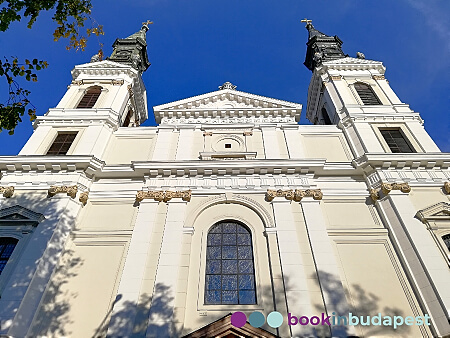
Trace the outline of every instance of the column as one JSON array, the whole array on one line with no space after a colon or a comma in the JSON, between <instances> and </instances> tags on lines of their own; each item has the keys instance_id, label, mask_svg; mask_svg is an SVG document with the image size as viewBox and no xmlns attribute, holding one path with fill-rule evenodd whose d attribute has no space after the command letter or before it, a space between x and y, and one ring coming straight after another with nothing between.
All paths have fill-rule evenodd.
<instances>
[{"instance_id":1,"label":"column","mask_svg":"<svg viewBox=\"0 0 450 338\"><path fill-rule=\"evenodd\" d=\"M316 200L302 199L301 204L303 211L313 256L324 301L327 314L331 316L332 312L339 316L348 316L350 309L340 277L337 262L330 238L328 236L325 222L320 205L320 202ZM331 326L332 336L346 336L354 334L354 326Z\"/></svg>"},{"instance_id":2,"label":"column","mask_svg":"<svg viewBox=\"0 0 450 338\"><path fill-rule=\"evenodd\" d=\"M286 142L289 156L290 159L303 159L306 157L302 142L302 138L300 137L299 126L297 125L283 125L282 128L284 132Z\"/></svg>"},{"instance_id":3,"label":"column","mask_svg":"<svg viewBox=\"0 0 450 338\"><path fill-rule=\"evenodd\" d=\"M146 263L155 224L159 201L145 199L140 202L138 214L131 238L127 255L122 275L117 293L118 299L114 305L110 322L107 336L113 336L128 337L132 335L136 316L141 287L144 278Z\"/></svg>"},{"instance_id":4,"label":"column","mask_svg":"<svg viewBox=\"0 0 450 338\"><path fill-rule=\"evenodd\" d=\"M267 159L279 159L280 157L280 151L277 137L276 132L276 126L274 125L262 125L260 126L262 133L264 146L264 150L266 158Z\"/></svg>"},{"instance_id":5,"label":"column","mask_svg":"<svg viewBox=\"0 0 450 338\"><path fill-rule=\"evenodd\" d=\"M155 148L152 160L158 160L162 161L170 159L170 156L173 138L175 137L174 129L170 127L166 128L161 128L161 126L158 130L156 141Z\"/></svg>"},{"instance_id":6,"label":"column","mask_svg":"<svg viewBox=\"0 0 450 338\"><path fill-rule=\"evenodd\" d=\"M432 323L439 335L449 332L450 292L449 286L450 276L450 272L448 266L425 225L415 217L417 210L411 202L409 196L399 191L391 191L387 197L377 202L378 207L381 209L382 214L387 221L387 225L392 234L394 244L399 247L408 269L416 283L416 287L427 309L427 313L431 316Z\"/></svg>"},{"instance_id":7,"label":"column","mask_svg":"<svg viewBox=\"0 0 450 338\"><path fill-rule=\"evenodd\" d=\"M149 320L146 333L146 337L171 337L174 333L174 317L175 299L177 292L178 273L181 260L182 248L183 228L187 203L183 201L171 200L168 204L168 208L165 223L161 249L156 275L155 284L149 315Z\"/></svg>"},{"instance_id":8,"label":"column","mask_svg":"<svg viewBox=\"0 0 450 338\"><path fill-rule=\"evenodd\" d=\"M191 160L199 156L192 156L192 150L194 139L194 134L195 126L180 126L180 131L177 149L176 154L176 160Z\"/></svg>"},{"instance_id":9,"label":"column","mask_svg":"<svg viewBox=\"0 0 450 338\"><path fill-rule=\"evenodd\" d=\"M312 311L311 302L307 285L307 279L298 240L298 236L291 206L291 201L287 200L274 200L272 203L277 231L278 245L287 305L287 309L292 315L303 316L301 315L310 316L317 315ZM309 326L296 325L291 327L291 336L307 336L314 335L313 327Z\"/></svg>"}]
</instances>

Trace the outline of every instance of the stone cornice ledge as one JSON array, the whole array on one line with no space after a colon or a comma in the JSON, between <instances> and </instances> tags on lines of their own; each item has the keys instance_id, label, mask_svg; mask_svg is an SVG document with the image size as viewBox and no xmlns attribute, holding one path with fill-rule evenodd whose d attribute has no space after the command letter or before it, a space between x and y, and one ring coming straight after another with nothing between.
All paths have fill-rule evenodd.
<instances>
[{"instance_id":1,"label":"stone cornice ledge","mask_svg":"<svg viewBox=\"0 0 450 338\"><path fill-rule=\"evenodd\" d=\"M390 169L388 168L396 169L411 168L413 169L421 167L429 169L436 168L440 168L445 169L450 167L450 153L407 153L403 154L389 153L368 153L352 161L353 167L361 167L365 169L370 166L375 169Z\"/></svg>"},{"instance_id":2,"label":"stone cornice ledge","mask_svg":"<svg viewBox=\"0 0 450 338\"><path fill-rule=\"evenodd\" d=\"M105 162L100 160L93 156L81 156L73 155L57 156L35 155L20 155L16 156L0 156L0 172L8 172L51 171L84 171L89 176L101 170L105 166Z\"/></svg>"}]
</instances>

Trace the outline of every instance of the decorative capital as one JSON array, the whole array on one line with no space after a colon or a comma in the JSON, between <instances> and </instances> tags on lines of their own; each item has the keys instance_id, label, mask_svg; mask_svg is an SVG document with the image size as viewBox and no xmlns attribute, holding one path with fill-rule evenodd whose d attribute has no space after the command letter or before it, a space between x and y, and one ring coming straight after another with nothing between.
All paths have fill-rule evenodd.
<instances>
[{"instance_id":1,"label":"decorative capital","mask_svg":"<svg viewBox=\"0 0 450 338\"><path fill-rule=\"evenodd\" d=\"M341 80L342 78L342 76L340 75L331 75L330 78L331 80L336 81Z\"/></svg>"},{"instance_id":2,"label":"decorative capital","mask_svg":"<svg viewBox=\"0 0 450 338\"><path fill-rule=\"evenodd\" d=\"M206 130L203 134L203 136L211 136L214 134L211 132L206 132Z\"/></svg>"},{"instance_id":3,"label":"decorative capital","mask_svg":"<svg viewBox=\"0 0 450 338\"><path fill-rule=\"evenodd\" d=\"M83 85L83 80L74 80L70 83L73 85L75 85L79 86Z\"/></svg>"},{"instance_id":4,"label":"decorative capital","mask_svg":"<svg viewBox=\"0 0 450 338\"><path fill-rule=\"evenodd\" d=\"M286 200L293 200L297 202L301 201L303 197L313 197L314 200L322 200L323 194L320 189L308 189L303 191L298 189L292 190L272 190L268 189L266 193L266 200L270 202L276 197L285 197Z\"/></svg>"},{"instance_id":5,"label":"decorative capital","mask_svg":"<svg viewBox=\"0 0 450 338\"><path fill-rule=\"evenodd\" d=\"M450 182L448 181L444 183L444 189L448 195L449 193L450 195Z\"/></svg>"},{"instance_id":6,"label":"decorative capital","mask_svg":"<svg viewBox=\"0 0 450 338\"><path fill-rule=\"evenodd\" d=\"M244 131L243 134L245 136L252 136L253 135L253 131Z\"/></svg>"},{"instance_id":7,"label":"decorative capital","mask_svg":"<svg viewBox=\"0 0 450 338\"><path fill-rule=\"evenodd\" d=\"M399 190L404 193L409 193L411 190L411 188L408 183L382 183L381 187L381 191L386 195L392 190Z\"/></svg>"},{"instance_id":8,"label":"decorative capital","mask_svg":"<svg viewBox=\"0 0 450 338\"><path fill-rule=\"evenodd\" d=\"M223 85L218 87L220 90L231 89L229 90L234 90L238 87L234 85L230 82L225 82Z\"/></svg>"},{"instance_id":9,"label":"decorative capital","mask_svg":"<svg viewBox=\"0 0 450 338\"><path fill-rule=\"evenodd\" d=\"M375 80L385 80L385 76L383 75L374 75L371 77Z\"/></svg>"},{"instance_id":10,"label":"decorative capital","mask_svg":"<svg viewBox=\"0 0 450 338\"><path fill-rule=\"evenodd\" d=\"M84 205L86 205L87 204L89 192L88 191L84 191L86 192L81 193L79 197L79 201Z\"/></svg>"},{"instance_id":11,"label":"decorative capital","mask_svg":"<svg viewBox=\"0 0 450 338\"><path fill-rule=\"evenodd\" d=\"M10 186L6 186L8 187L0 187L0 193L2 193L5 198L9 198L13 196L14 192L14 187Z\"/></svg>"},{"instance_id":12,"label":"decorative capital","mask_svg":"<svg viewBox=\"0 0 450 338\"><path fill-rule=\"evenodd\" d=\"M370 189L370 196L374 202L379 199L380 195L379 197L379 192L375 189Z\"/></svg>"},{"instance_id":13,"label":"decorative capital","mask_svg":"<svg viewBox=\"0 0 450 338\"><path fill-rule=\"evenodd\" d=\"M136 202L140 202L144 199L153 199L158 202L162 201L167 202L174 198L180 198L184 201L190 202L191 198L191 190L186 191L138 191L136 195Z\"/></svg>"},{"instance_id":14,"label":"decorative capital","mask_svg":"<svg viewBox=\"0 0 450 338\"><path fill-rule=\"evenodd\" d=\"M72 186L51 186L48 190L48 196L51 197L52 197L59 193L67 193L67 196L70 196L71 198L75 198L77 193L78 189L76 185Z\"/></svg>"},{"instance_id":15,"label":"decorative capital","mask_svg":"<svg viewBox=\"0 0 450 338\"><path fill-rule=\"evenodd\" d=\"M115 79L111 81L112 85L119 85L119 86L124 84L124 80L122 79Z\"/></svg>"}]
</instances>

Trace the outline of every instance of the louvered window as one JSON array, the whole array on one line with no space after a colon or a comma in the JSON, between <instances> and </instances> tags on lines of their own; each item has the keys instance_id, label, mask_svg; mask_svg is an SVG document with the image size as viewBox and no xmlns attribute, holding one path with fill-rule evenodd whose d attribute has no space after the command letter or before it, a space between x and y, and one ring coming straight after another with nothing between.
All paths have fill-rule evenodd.
<instances>
[{"instance_id":1,"label":"louvered window","mask_svg":"<svg viewBox=\"0 0 450 338\"><path fill-rule=\"evenodd\" d=\"M384 129L380 130L381 133L390 149L393 153L410 153L417 152L410 145L407 141L399 128L395 129Z\"/></svg>"},{"instance_id":2,"label":"louvered window","mask_svg":"<svg viewBox=\"0 0 450 338\"><path fill-rule=\"evenodd\" d=\"M447 247L447 248L450 252L450 234L446 234L448 235L444 235L442 238L442 239Z\"/></svg>"},{"instance_id":3,"label":"louvered window","mask_svg":"<svg viewBox=\"0 0 450 338\"><path fill-rule=\"evenodd\" d=\"M325 125L331 125L332 123L327 111L325 108L321 108L323 109L321 110L323 118Z\"/></svg>"},{"instance_id":4,"label":"louvered window","mask_svg":"<svg viewBox=\"0 0 450 338\"><path fill-rule=\"evenodd\" d=\"M1 274L8 261L12 254L14 249L16 246L18 242L18 240L14 238L8 237L0 237L0 274Z\"/></svg>"},{"instance_id":5,"label":"louvered window","mask_svg":"<svg viewBox=\"0 0 450 338\"><path fill-rule=\"evenodd\" d=\"M77 134L76 132L60 132L57 136L50 148L47 152L47 155L66 155L75 138Z\"/></svg>"},{"instance_id":6,"label":"louvered window","mask_svg":"<svg viewBox=\"0 0 450 338\"><path fill-rule=\"evenodd\" d=\"M78 108L92 108L95 104L99 97L101 93L102 87L98 86L93 86L88 89L79 103L77 107Z\"/></svg>"},{"instance_id":7,"label":"louvered window","mask_svg":"<svg viewBox=\"0 0 450 338\"><path fill-rule=\"evenodd\" d=\"M362 101L364 105L381 105L381 102L374 92L372 88L368 85L363 83L356 83L355 82L354 87Z\"/></svg>"},{"instance_id":8,"label":"louvered window","mask_svg":"<svg viewBox=\"0 0 450 338\"><path fill-rule=\"evenodd\" d=\"M250 231L244 226L239 223L231 221L225 221L214 225L210 230L207 236L206 269L205 292L205 304L256 304L256 291L252 243Z\"/></svg>"}]
</instances>

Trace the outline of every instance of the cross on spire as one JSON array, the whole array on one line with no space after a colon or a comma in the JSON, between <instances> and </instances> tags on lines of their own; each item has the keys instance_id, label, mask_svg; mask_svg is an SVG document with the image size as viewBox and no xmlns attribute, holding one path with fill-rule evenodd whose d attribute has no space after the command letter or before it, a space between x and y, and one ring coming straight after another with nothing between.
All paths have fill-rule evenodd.
<instances>
[{"instance_id":1,"label":"cross on spire","mask_svg":"<svg viewBox=\"0 0 450 338\"><path fill-rule=\"evenodd\" d=\"M312 20L308 20L307 18L304 19L300 21L306 23L306 26L310 25L311 23L312 25Z\"/></svg>"},{"instance_id":2,"label":"cross on spire","mask_svg":"<svg viewBox=\"0 0 450 338\"><path fill-rule=\"evenodd\" d=\"M149 29L148 26L149 25L154 23L150 20L146 20L148 21L142 23L142 28L145 28L147 30Z\"/></svg>"}]
</instances>

